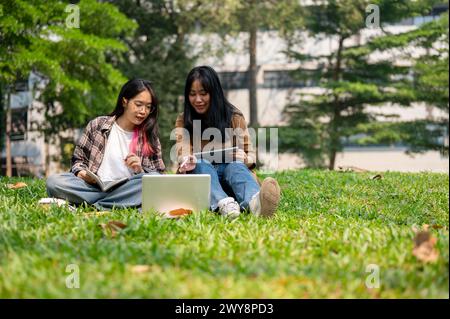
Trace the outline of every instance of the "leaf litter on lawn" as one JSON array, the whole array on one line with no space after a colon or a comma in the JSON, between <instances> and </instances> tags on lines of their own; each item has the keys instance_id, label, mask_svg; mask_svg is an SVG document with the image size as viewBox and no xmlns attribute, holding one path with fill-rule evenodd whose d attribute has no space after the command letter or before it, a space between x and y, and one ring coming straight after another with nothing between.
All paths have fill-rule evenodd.
<instances>
[{"instance_id":1,"label":"leaf litter on lawn","mask_svg":"<svg viewBox=\"0 0 450 319\"><path fill-rule=\"evenodd\" d=\"M117 236L117 232L118 233L123 229L127 227L127 225L120 221L112 220L113 221L109 221L106 223L101 223L97 225L102 228L102 229L106 235L110 235L113 238Z\"/></svg>"},{"instance_id":2,"label":"leaf litter on lawn","mask_svg":"<svg viewBox=\"0 0 450 319\"><path fill-rule=\"evenodd\" d=\"M425 263L433 263L437 261L439 256L439 251L437 251L435 247L437 242L437 238L432 235L429 231L429 225L424 224L422 230L418 230L414 227L413 230L416 234L414 238L414 242L413 255L419 260Z\"/></svg>"}]
</instances>

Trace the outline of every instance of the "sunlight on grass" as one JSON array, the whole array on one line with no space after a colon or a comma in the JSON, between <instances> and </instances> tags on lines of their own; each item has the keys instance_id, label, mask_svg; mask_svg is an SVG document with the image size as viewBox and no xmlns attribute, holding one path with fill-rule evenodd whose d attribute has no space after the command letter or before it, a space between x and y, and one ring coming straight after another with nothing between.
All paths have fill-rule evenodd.
<instances>
[{"instance_id":1,"label":"sunlight on grass","mask_svg":"<svg viewBox=\"0 0 450 319\"><path fill-rule=\"evenodd\" d=\"M46 197L44 180L1 178L0 193L0 298L449 298L448 174L425 174L385 173L381 180L370 180L370 174L344 173L309 170L280 172L276 175L283 193L278 213L273 219L264 219L245 214L232 222L210 212L199 212L180 220L165 220L153 214L141 214L134 210L117 210L101 216L86 215L93 209L85 206L73 214L64 208L53 207L46 209L35 204L42 197ZM425 264L412 255L414 233L412 227L425 225L436 226L430 230L438 240L438 262ZM75 263L79 268L80 288L72 289L66 288L66 266ZM368 274L365 267L371 263L379 266L380 287L369 289L365 284ZM119 220L128 225L114 237L108 235L98 226L111 220ZM23 180L29 187L15 190L8 189L5 184Z\"/></svg>"}]
</instances>

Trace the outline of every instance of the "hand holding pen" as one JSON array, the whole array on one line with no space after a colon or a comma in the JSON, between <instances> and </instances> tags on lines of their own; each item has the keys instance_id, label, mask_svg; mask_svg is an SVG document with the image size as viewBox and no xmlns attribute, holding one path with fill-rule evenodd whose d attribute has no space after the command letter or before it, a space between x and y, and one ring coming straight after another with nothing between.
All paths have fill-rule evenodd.
<instances>
[{"instance_id":1,"label":"hand holding pen","mask_svg":"<svg viewBox=\"0 0 450 319\"><path fill-rule=\"evenodd\" d=\"M195 169L197 161L197 158L193 155L183 156L183 161L180 165L179 167L179 171L180 173L184 173L191 170Z\"/></svg>"},{"instance_id":2,"label":"hand holding pen","mask_svg":"<svg viewBox=\"0 0 450 319\"><path fill-rule=\"evenodd\" d=\"M142 173L143 171L141 164L141 160L138 156L133 153L129 153L124 160L126 166L130 168L136 173Z\"/></svg>"}]
</instances>

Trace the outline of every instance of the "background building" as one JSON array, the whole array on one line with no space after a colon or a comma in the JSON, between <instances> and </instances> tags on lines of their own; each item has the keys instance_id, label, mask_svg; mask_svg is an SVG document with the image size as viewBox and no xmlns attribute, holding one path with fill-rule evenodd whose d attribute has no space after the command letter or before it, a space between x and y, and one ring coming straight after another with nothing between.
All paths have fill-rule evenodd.
<instances>
[{"instance_id":1,"label":"background building","mask_svg":"<svg viewBox=\"0 0 450 319\"><path fill-rule=\"evenodd\" d=\"M259 125L267 127L285 125L287 120L283 115L283 110L286 105L297 100L300 92L320 92L320 88L312 81L296 81L290 76L290 72L300 68L306 72L320 66L312 64L302 64L289 60L283 52L287 49L287 43L275 32L267 31L258 33L257 54L258 71L257 75L258 87L257 96ZM449 166L448 157L442 155L437 151L429 151L422 154L406 155L406 147L402 145L387 145L364 147L356 147L349 142L342 153L338 153L336 167L343 166L355 166L371 170L384 171L390 170L401 171L420 171L449 172ZM241 34L235 38L229 40L231 50L222 57L212 56L197 62L212 66L218 71L228 98L235 105L242 110L247 119L249 118L249 97L247 71L249 63L246 48L247 34ZM400 121L444 117L448 117L448 113L422 103L416 103L407 108L393 105L374 107L380 114L387 113L397 115L396 121ZM305 34L301 34L301 46L295 49L304 54L321 55L327 55L337 47L337 39L330 38L321 40L309 37ZM408 31L423 23L436 19L442 11L449 10L446 5L435 8L430 16L409 18L396 25L386 26L386 30L393 33L400 33ZM290 154L280 154L279 161L279 169L293 169L303 167L303 162L299 156ZM343 43L347 45L364 44L367 39L382 31L370 29L365 29L358 37L354 37ZM221 39L212 36L207 38L214 48L214 42L219 48ZM448 143L448 130L446 135L442 137L443 143ZM378 59L383 56L374 55L372 59ZM397 61L397 63L408 63L408 61ZM388 120L380 116L379 121ZM411 54L421 54L417 50Z\"/></svg>"},{"instance_id":2,"label":"background building","mask_svg":"<svg viewBox=\"0 0 450 319\"><path fill-rule=\"evenodd\" d=\"M13 175L30 175L41 176L68 169L67 164L73 147L72 138L80 135L80 130L62 133L56 140L46 143L44 134L39 130L39 126L45 119L43 105L37 101L39 94L39 88L45 85L45 80L32 72L29 79L16 84L15 93L11 95L10 101L12 120L11 149L13 161ZM300 92L321 92L315 81L298 81L291 78L291 72L300 68L305 72L312 71L320 67L311 63L303 64L288 59L284 52L287 48L286 41L278 36L278 32L260 31L258 35L257 52L257 83L258 121L261 126L265 127L285 125L288 119L283 116L283 110L286 105L297 100ZM411 156L405 153L406 147L402 145L385 145L366 147L357 147L349 141L343 151L337 155L336 166L355 166L371 170L422 171L449 172L448 157L442 156L437 150ZM210 65L218 71L228 98L235 105L240 108L248 120L249 116L248 70L247 35L243 33L229 40L230 51L222 56L213 55L197 61L197 65L204 64ZM389 105L376 107L381 115L388 110L398 115L397 120L409 120L442 117L448 118L448 114L422 103L417 103L407 108ZM337 40L332 38L322 39L312 38L300 33L301 43L296 49L302 53L316 55L327 55L337 47ZM385 28L390 32L399 33L408 31L427 21L437 18L441 12L448 10L448 5L436 6L430 16L411 18ZM299 156L290 154L279 154L278 169L293 169L303 167L303 162ZM359 36L348 39L345 45L362 44L380 31L366 28ZM222 39L215 36L192 35L190 40L194 43L208 41L212 47L220 48ZM2 150L1 167L2 175L5 171L5 150ZM441 138L448 146L448 130L446 135ZM380 115L380 121L387 120ZM398 63L408 63L408 61L398 61ZM381 57L374 55L374 60Z\"/></svg>"}]
</instances>

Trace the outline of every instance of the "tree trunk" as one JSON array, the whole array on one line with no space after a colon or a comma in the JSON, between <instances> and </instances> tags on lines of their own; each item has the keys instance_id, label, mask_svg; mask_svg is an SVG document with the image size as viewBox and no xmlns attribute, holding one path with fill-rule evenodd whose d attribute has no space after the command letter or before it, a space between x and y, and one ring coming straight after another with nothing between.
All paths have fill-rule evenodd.
<instances>
[{"instance_id":1,"label":"tree trunk","mask_svg":"<svg viewBox=\"0 0 450 319\"><path fill-rule=\"evenodd\" d=\"M331 125L331 132L330 137L331 141L329 157L329 170L334 170L335 166L339 140L340 136L339 135L338 128L340 120L340 112L336 109L335 109L332 120Z\"/></svg>"},{"instance_id":2,"label":"tree trunk","mask_svg":"<svg viewBox=\"0 0 450 319\"><path fill-rule=\"evenodd\" d=\"M249 103L250 113L249 126L253 127L258 126L258 119L257 96L257 63L256 59L257 49L257 27L251 27L249 34L249 50L250 62L248 75L249 87Z\"/></svg>"},{"instance_id":3,"label":"tree trunk","mask_svg":"<svg viewBox=\"0 0 450 319\"><path fill-rule=\"evenodd\" d=\"M331 152L330 157L329 170L334 170L336 157L337 153L336 151L332 151L332 154Z\"/></svg>"},{"instance_id":4,"label":"tree trunk","mask_svg":"<svg viewBox=\"0 0 450 319\"><path fill-rule=\"evenodd\" d=\"M334 106L333 115L331 119L330 126L331 126L330 133L330 138L331 142L330 145L329 160L329 164L328 168L331 170L334 170L335 166L336 157L340 140L339 128L340 122L341 113L339 102L339 96L336 94L334 94ZM346 37L341 36L339 40L339 44L336 57L336 62L335 67L333 73L333 81L337 82L340 80L342 69L341 71L343 43Z\"/></svg>"},{"instance_id":5,"label":"tree trunk","mask_svg":"<svg viewBox=\"0 0 450 319\"><path fill-rule=\"evenodd\" d=\"M7 95L6 116L6 137L5 135L6 140L5 143L6 143L5 147L6 155L6 176L11 178L12 174L12 165L11 144L11 138L10 140L11 132L11 100L11 94L9 90L8 91Z\"/></svg>"},{"instance_id":6,"label":"tree trunk","mask_svg":"<svg viewBox=\"0 0 450 319\"><path fill-rule=\"evenodd\" d=\"M45 177L48 177L50 174L50 154L48 137L48 133L44 133L44 161Z\"/></svg>"}]
</instances>

